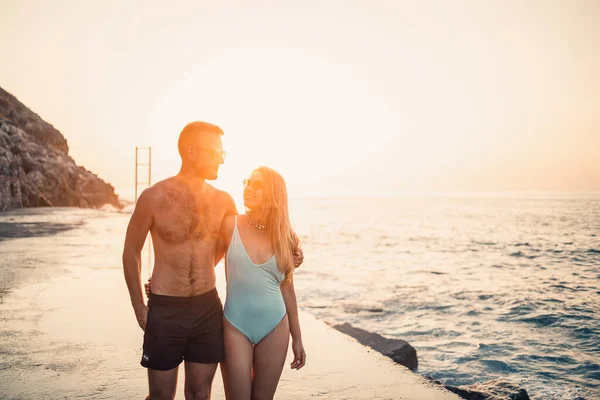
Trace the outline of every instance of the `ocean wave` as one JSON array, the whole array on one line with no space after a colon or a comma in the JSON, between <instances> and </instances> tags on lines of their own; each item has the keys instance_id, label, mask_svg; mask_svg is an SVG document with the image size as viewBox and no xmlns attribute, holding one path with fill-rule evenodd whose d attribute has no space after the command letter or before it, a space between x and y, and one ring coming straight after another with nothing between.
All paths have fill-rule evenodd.
<instances>
[{"instance_id":1,"label":"ocean wave","mask_svg":"<svg viewBox=\"0 0 600 400\"><path fill-rule=\"evenodd\" d=\"M491 372L509 373L515 371L515 369L505 362L499 360L487 359L482 359L478 362L483 365Z\"/></svg>"},{"instance_id":2,"label":"ocean wave","mask_svg":"<svg viewBox=\"0 0 600 400\"><path fill-rule=\"evenodd\" d=\"M530 317L515 319L518 321L527 323L534 324L539 327L543 327L552 325L556 324L560 322L561 316L554 314L543 314L539 315Z\"/></svg>"},{"instance_id":3,"label":"ocean wave","mask_svg":"<svg viewBox=\"0 0 600 400\"><path fill-rule=\"evenodd\" d=\"M577 292L582 291L581 289L573 288L567 286L563 284L557 284L555 285L550 285L550 288L560 289L563 290L567 290L573 292ZM584 289L583 291L585 291Z\"/></svg>"},{"instance_id":4,"label":"ocean wave","mask_svg":"<svg viewBox=\"0 0 600 400\"><path fill-rule=\"evenodd\" d=\"M484 246L494 246L498 244L495 242L491 242L479 241L473 240L472 243Z\"/></svg>"},{"instance_id":5,"label":"ocean wave","mask_svg":"<svg viewBox=\"0 0 600 400\"><path fill-rule=\"evenodd\" d=\"M448 273L439 271L431 270L413 270L406 273L411 274L424 274L443 275L448 275L446 274Z\"/></svg>"},{"instance_id":6,"label":"ocean wave","mask_svg":"<svg viewBox=\"0 0 600 400\"><path fill-rule=\"evenodd\" d=\"M354 314L362 312L375 313L383 313L384 309L383 305L379 304L373 304L353 303L348 302L340 304L341 305L345 313Z\"/></svg>"},{"instance_id":7,"label":"ocean wave","mask_svg":"<svg viewBox=\"0 0 600 400\"><path fill-rule=\"evenodd\" d=\"M537 255L527 255L520 251L518 251L510 254L511 257L521 257L529 259L534 259L538 257Z\"/></svg>"},{"instance_id":8,"label":"ocean wave","mask_svg":"<svg viewBox=\"0 0 600 400\"><path fill-rule=\"evenodd\" d=\"M594 338L598 339L599 335L600 337L600 332L598 332L598 329L593 329L589 327L577 327L573 329L573 332L578 339L589 339ZM600 348L597 349L600 351Z\"/></svg>"},{"instance_id":9,"label":"ocean wave","mask_svg":"<svg viewBox=\"0 0 600 400\"><path fill-rule=\"evenodd\" d=\"M534 354L530 355L524 355L522 354L514 358L518 361L532 361L538 363L544 363L551 364L555 363L567 365L575 365L579 363L579 361L569 356L563 355L538 355Z\"/></svg>"}]
</instances>

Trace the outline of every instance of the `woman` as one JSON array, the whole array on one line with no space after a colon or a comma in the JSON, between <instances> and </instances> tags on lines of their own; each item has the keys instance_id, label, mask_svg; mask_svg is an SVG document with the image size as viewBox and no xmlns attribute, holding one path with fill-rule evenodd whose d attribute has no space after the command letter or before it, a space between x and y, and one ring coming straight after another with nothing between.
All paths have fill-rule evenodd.
<instances>
[{"instance_id":1,"label":"woman","mask_svg":"<svg viewBox=\"0 0 600 400\"><path fill-rule=\"evenodd\" d=\"M284 365L291 333L294 361L290 364L294 370L304 367L306 356L302 342L296 298L293 283L293 250L297 248L299 241L291 226L288 211L288 202L285 181L278 172L266 167L258 167L244 183L244 204L247 210L245 215L227 217L223 222L220 239L226 244L225 264L227 283L227 295L224 310L224 325L225 359L221 366L227 400L273 399Z\"/></svg>"}]
</instances>

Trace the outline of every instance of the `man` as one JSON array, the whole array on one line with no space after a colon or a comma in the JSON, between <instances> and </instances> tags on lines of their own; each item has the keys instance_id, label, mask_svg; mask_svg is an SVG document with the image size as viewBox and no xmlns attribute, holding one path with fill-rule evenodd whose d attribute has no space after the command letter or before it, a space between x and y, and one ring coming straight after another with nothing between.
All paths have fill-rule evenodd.
<instances>
[{"instance_id":1,"label":"man","mask_svg":"<svg viewBox=\"0 0 600 400\"><path fill-rule=\"evenodd\" d=\"M124 274L137 320L144 333L143 354L141 364L148 369L149 399L174 399L179 363L185 361L185 399L209 399L212 382L218 363L223 360L223 316L222 305L217 293L214 267L224 255L224 248L220 248L218 239L222 221L226 216L238 213L230 195L215 188L205 181L217 179L219 166L225 161L221 137L224 133L219 127L205 122L192 122L185 127L179 136L178 147L182 162L178 175L159 182L141 194L128 226L123 253ZM155 260L148 306L144 304L141 281L141 253L148 231L153 239ZM303 256L300 250L295 258L296 267L302 262Z\"/></svg>"}]
</instances>

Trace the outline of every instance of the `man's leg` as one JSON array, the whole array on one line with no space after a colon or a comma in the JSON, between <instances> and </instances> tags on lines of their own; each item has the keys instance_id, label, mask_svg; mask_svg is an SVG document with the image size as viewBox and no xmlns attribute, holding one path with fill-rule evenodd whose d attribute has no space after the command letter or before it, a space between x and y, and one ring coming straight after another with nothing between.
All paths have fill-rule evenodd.
<instances>
[{"instance_id":1,"label":"man's leg","mask_svg":"<svg viewBox=\"0 0 600 400\"><path fill-rule=\"evenodd\" d=\"M223 325L223 308L217 292L214 288L209 292L194 297L191 303L195 306L191 312L192 326L188 334L186 348L184 353L185 369L185 399L190 400L206 400L210 399L212 383L218 363L222 361L224 356Z\"/></svg>"},{"instance_id":2,"label":"man's leg","mask_svg":"<svg viewBox=\"0 0 600 400\"><path fill-rule=\"evenodd\" d=\"M175 396L179 365L183 359L183 353L186 342L186 332L185 327L182 323L181 306L170 297L151 294L149 301L146 329L144 334L143 353L140 364L148 369L149 393L149 400L160 400L165 399L172 400Z\"/></svg>"},{"instance_id":3,"label":"man's leg","mask_svg":"<svg viewBox=\"0 0 600 400\"><path fill-rule=\"evenodd\" d=\"M185 396L186 400L209 400L210 398L212 384L216 370L218 364L205 364L185 361Z\"/></svg>"},{"instance_id":4,"label":"man's leg","mask_svg":"<svg viewBox=\"0 0 600 400\"><path fill-rule=\"evenodd\" d=\"M178 372L178 367L166 371L156 370L148 368L148 378L150 395L145 399L150 400L172 400L175 398Z\"/></svg>"}]
</instances>

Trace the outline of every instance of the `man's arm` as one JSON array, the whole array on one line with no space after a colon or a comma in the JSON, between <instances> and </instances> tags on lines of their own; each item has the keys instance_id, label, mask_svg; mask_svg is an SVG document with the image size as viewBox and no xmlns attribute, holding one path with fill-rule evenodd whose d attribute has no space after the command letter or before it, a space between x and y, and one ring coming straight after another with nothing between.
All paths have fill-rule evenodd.
<instances>
[{"instance_id":1,"label":"man's arm","mask_svg":"<svg viewBox=\"0 0 600 400\"><path fill-rule=\"evenodd\" d=\"M302 264L304 259L304 255L302 249L298 246L294 252L293 251L294 267L297 268Z\"/></svg>"},{"instance_id":2,"label":"man's arm","mask_svg":"<svg viewBox=\"0 0 600 400\"><path fill-rule=\"evenodd\" d=\"M304 255L302 250L300 246L300 241L297 235L293 230L292 232L293 236L293 240L296 246L296 247L293 253L294 264L294 268L297 268L303 263L304 259Z\"/></svg>"},{"instance_id":3,"label":"man's arm","mask_svg":"<svg viewBox=\"0 0 600 400\"><path fill-rule=\"evenodd\" d=\"M146 189L140 196L137 203L129 223L127 230L122 258L125 278L132 304L138 323L144 331L146 327L147 311L147 307L144 302L142 291L141 276L141 253L148 233L152 225L153 221L151 205L151 200Z\"/></svg>"},{"instance_id":4,"label":"man's arm","mask_svg":"<svg viewBox=\"0 0 600 400\"><path fill-rule=\"evenodd\" d=\"M220 262L224 255L227 249L226 242L227 244L227 238L224 237L223 234L226 230L223 229L223 223L228 216L238 215L238 211L232 198L227 192L223 192L223 198L226 206L226 210L222 222L220 232L214 259L214 267Z\"/></svg>"}]
</instances>

